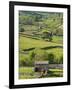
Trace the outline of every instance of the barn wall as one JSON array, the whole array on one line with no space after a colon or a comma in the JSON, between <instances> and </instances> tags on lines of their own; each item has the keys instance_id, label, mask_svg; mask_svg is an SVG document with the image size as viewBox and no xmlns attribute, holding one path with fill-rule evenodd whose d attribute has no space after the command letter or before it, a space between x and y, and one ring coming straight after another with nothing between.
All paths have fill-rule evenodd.
<instances>
[{"instance_id":1,"label":"barn wall","mask_svg":"<svg viewBox=\"0 0 72 90\"><path fill-rule=\"evenodd\" d=\"M48 68L52 69L55 68L59 69L63 69L63 64L50 64L49 63Z\"/></svg>"}]
</instances>

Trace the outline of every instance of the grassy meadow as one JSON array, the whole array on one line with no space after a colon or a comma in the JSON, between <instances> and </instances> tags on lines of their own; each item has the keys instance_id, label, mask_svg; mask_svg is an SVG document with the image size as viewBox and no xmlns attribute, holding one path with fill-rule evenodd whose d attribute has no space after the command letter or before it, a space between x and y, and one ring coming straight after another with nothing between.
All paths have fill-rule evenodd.
<instances>
[{"instance_id":1,"label":"grassy meadow","mask_svg":"<svg viewBox=\"0 0 72 90\"><path fill-rule=\"evenodd\" d=\"M23 36L20 36L19 44L21 48L20 49L28 49L28 48L43 48L43 47L49 47L49 46L62 46L62 44L54 43L54 42L48 42L48 41L44 41L44 40L35 40L36 39L28 38L28 37L23 37ZM56 39L54 38L54 39ZM56 41L56 40L55 41Z\"/></svg>"},{"instance_id":2,"label":"grassy meadow","mask_svg":"<svg viewBox=\"0 0 72 90\"><path fill-rule=\"evenodd\" d=\"M19 68L19 72L20 76L19 74L19 79L30 79L39 78L39 73L34 72L34 67L21 67ZM63 74L63 70L59 69L49 69L48 73L50 73L45 77L47 78L60 77L64 76L63 75L62 72ZM43 76L43 78L44 78L44 77Z\"/></svg>"}]
</instances>

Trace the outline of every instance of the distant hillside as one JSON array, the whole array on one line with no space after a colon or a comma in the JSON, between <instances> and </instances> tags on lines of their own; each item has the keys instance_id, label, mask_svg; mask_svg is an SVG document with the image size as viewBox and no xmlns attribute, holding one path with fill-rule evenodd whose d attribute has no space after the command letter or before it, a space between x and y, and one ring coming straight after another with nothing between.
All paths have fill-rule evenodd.
<instances>
[{"instance_id":1,"label":"distant hillside","mask_svg":"<svg viewBox=\"0 0 72 90\"><path fill-rule=\"evenodd\" d=\"M20 29L23 28L25 32L26 31L39 31L37 32L41 31L40 32L43 30L51 31L53 34L58 35L63 35L63 13L49 12L45 12L31 11L19 11L19 22L20 28L19 26Z\"/></svg>"},{"instance_id":2,"label":"distant hillside","mask_svg":"<svg viewBox=\"0 0 72 90\"><path fill-rule=\"evenodd\" d=\"M30 16L39 16L43 18L44 17L49 18L53 17L53 16L62 18L62 13L50 12L44 12L32 11L20 11L19 14L21 16L25 16L23 15Z\"/></svg>"}]
</instances>

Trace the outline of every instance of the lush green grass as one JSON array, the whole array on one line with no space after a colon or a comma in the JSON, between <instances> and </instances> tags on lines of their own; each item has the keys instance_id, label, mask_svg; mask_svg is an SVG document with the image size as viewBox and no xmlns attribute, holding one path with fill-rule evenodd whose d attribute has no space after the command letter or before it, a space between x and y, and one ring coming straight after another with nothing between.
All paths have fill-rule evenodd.
<instances>
[{"instance_id":1,"label":"lush green grass","mask_svg":"<svg viewBox=\"0 0 72 90\"><path fill-rule=\"evenodd\" d=\"M42 40L37 40L30 38L20 36L19 44L20 46L21 51L22 49L35 48L41 48L51 46L62 46L62 44L59 44L55 43Z\"/></svg>"},{"instance_id":2,"label":"lush green grass","mask_svg":"<svg viewBox=\"0 0 72 90\"><path fill-rule=\"evenodd\" d=\"M49 69L49 73L48 77L62 77L63 75L63 70L61 69Z\"/></svg>"},{"instance_id":3,"label":"lush green grass","mask_svg":"<svg viewBox=\"0 0 72 90\"><path fill-rule=\"evenodd\" d=\"M34 71L34 68L32 67L20 67L19 70L19 72L23 73L28 72L26 73L30 73Z\"/></svg>"},{"instance_id":4,"label":"lush green grass","mask_svg":"<svg viewBox=\"0 0 72 90\"><path fill-rule=\"evenodd\" d=\"M39 76L38 77L34 71L34 67L20 67L19 70L19 79L27 79L38 78ZM63 75L63 70L61 69L49 69L48 74L48 75L43 78L56 77L62 77Z\"/></svg>"},{"instance_id":5,"label":"lush green grass","mask_svg":"<svg viewBox=\"0 0 72 90\"><path fill-rule=\"evenodd\" d=\"M49 69L49 71L58 72L63 72L63 70L61 69Z\"/></svg>"},{"instance_id":6,"label":"lush green grass","mask_svg":"<svg viewBox=\"0 0 72 90\"><path fill-rule=\"evenodd\" d=\"M34 68L32 67L20 67L19 70L19 79L28 79L35 78L34 72Z\"/></svg>"},{"instance_id":7,"label":"lush green grass","mask_svg":"<svg viewBox=\"0 0 72 90\"><path fill-rule=\"evenodd\" d=\"M63 43L63 37L61 36L53 36L53 40L51 40L57 43Z\"/></svg>"},{"instance_id":8,"label":"lush green grass","mask_svg":"<svg viewBox=\"0 0 72 90\"><path fill-rule=\"evenodd\" d=\"M62 44L59 44L55 43L42 40L37 40L30 38L20 36L19 44L20 43L19 45L21 46L19 47L21 52L22 52L22 50L30 48L42 48L52 46L62 46ZM53 48L51 49L46 49L44 50L48 52L46 53L52 53L56 56L55 57L56 60L60 60L60 58L63 54L63 48ZM28 60L29 56L29 52L28 50L28 54L20 53L20 55L19 53L20 61L22 60L25 61L23 60Z\"/></svg>"},{"instance_id":9,"label":"lush green grass","mask_svg":"<svg viewBox=\"0 0 72 90\"><path fill-rule=\"evenodd\" d=\"M19 60L23 60L24 61L27 57L28 59L28 54L19 53Z\"/></svg>"},{"instance_id":10,"label":"lush green grass","mask_svg":"<svg viewBox=\"0 0 72 90\"><path fill-rule=\"evenodd\" d=\"M61 48L54 48L46 50L48 53L53 53L58 60L60 57L63 53L63 49Z\"/></svg>"}]
</instances>

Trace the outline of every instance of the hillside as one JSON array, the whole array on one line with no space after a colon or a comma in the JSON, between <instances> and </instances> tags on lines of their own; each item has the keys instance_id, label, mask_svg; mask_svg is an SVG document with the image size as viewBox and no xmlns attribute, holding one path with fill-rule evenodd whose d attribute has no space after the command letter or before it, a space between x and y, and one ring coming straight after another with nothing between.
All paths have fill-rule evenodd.
<instances>
[{"instance_id":1,"label":"hillside","mask_svg":"<svg viewBox=\"0 0 72 90\"><path fill-rule=\"evenodd\" d=\"M63 26L62 28L63 21L63 14L61 13L47 12L41 12L27 11L20 11L19 14L19 18L20 32L22 27L26 33L26 31L29 32L27 31L31 32L29 31L34 32L36 31L37 33L37 31L40 32L43 30L45 30L53 32L53 34L58 35L63 35L62 31L63 33ZM60 26L61 28L59 28Z\"/></svg>"}]
</instances>

